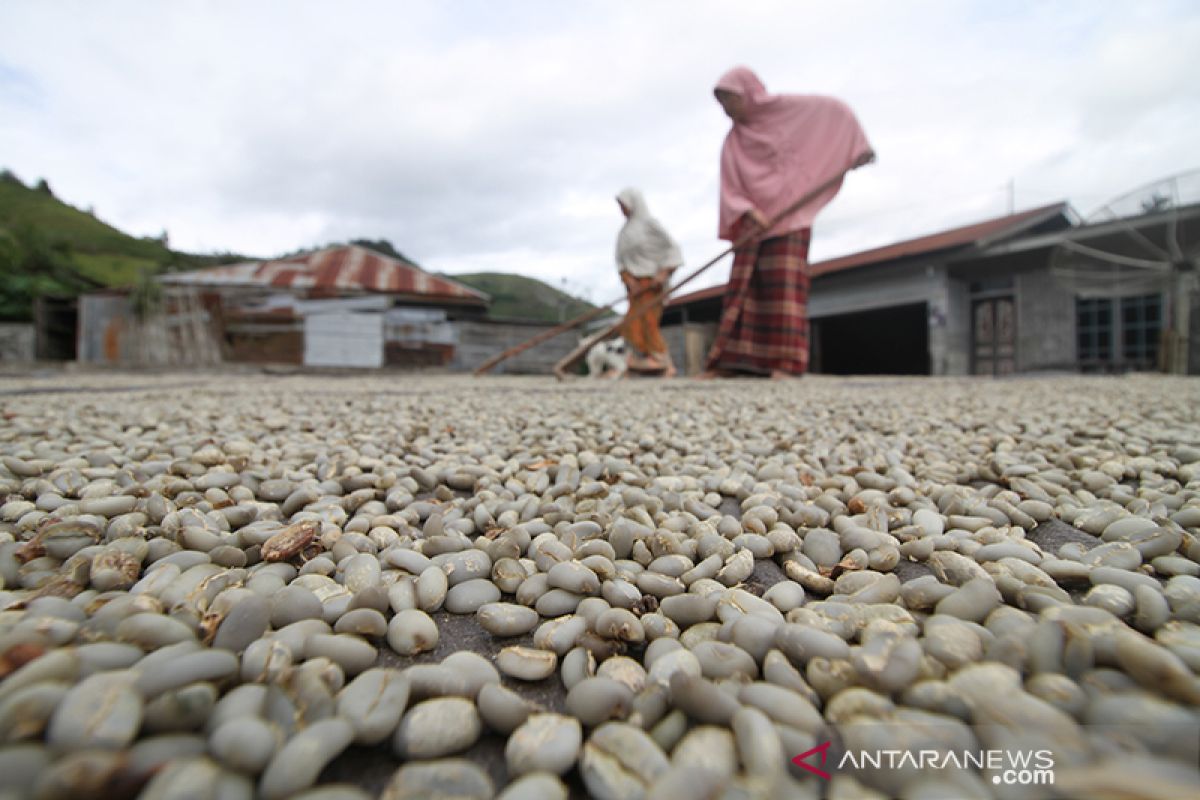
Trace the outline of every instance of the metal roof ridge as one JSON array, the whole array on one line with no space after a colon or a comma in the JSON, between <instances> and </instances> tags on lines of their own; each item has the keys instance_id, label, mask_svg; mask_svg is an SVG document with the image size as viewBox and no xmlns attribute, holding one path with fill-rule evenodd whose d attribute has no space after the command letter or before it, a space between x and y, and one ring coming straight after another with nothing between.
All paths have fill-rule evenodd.
<instances>
[{"instance_id":1,"label":"metal roof ridge","mask_svg":"<svg viewBox=\"0 0 1200 800\"><path fill-rule=\"evenodd\" d=\"M980 243L1014 235L1024 229L1071 210L1068 201L1058 201L1002 216L989 218L924 235L850 253L810 264L811 273L814 278L844 270L866 267L886 261L912 257L942 250L973 245L982 248ZM664 307L671 307L713 296L725 290L724 284L696 290L669 300ZM955 240L954 236L963 234L974 228L983 228L994 225L1002 225L1000 229L972 238ZM887 254L887 258L870 259L871 254ZM912 247L927 242L927 247ZM935 244L940 239L944 242Z\"/></svg>"},{"instance_id":2,"label":"metal roof ridge","mask_svg":"<svg viewBox=\"0 0 1200 800\"><path fill-rule=\"evenodd\" d=\"M814 271L838 262L858 259L868 255L927 242L931 245L923 249L916 249L901 253L896 257L908 257L979 241L984 237L956 242L942 246L932 246L933 241L942 238L964 233L971 229L1010 221L1011 225L1006 225L1002 232L1008 235L1012 232L1010 228L1020 223L1026 223L1030 218L1042 215L1048 216L1060 212L1069 205L1064 201L1057 202L997 217L993 217L914 237L812 263L811 267ZM860 266L864 266L874 262L866 260ZM991 236L1001 235L999 230Z\"/></svg>"},{"instance_id":3,"label":"metal roof ridge","mask_svg":"<svg viewBox=\"0 0 1200 800\"><path fill-rule=\"evenodd\" d=\"M220 286L225 285L249 285L267 287L272 285L270 280L256 280L240 275L231 281L230 272L239 271L261 275L263 270L275 273L283 269L304 275L303 281L288 283L293 287L317 282L318 274L325 264L335 262L334 267L339 273L352 261L360 263L372 258L382 263L389 269L411 271L417 279L429 284L427 292L380 292L384 294L411 294L441 298L475 300L490 303L492 299L488 294L448 276L429 272L406 259L396 258L363 246L354 244L342 244L275 258L251 259L233 264L218 265L161 276L165 283ZM353 287L340 286L341 290ZM363 286L365 291L375 291ZM182 276L172 280L173 275Z\"/></svg>"}]
</instances>

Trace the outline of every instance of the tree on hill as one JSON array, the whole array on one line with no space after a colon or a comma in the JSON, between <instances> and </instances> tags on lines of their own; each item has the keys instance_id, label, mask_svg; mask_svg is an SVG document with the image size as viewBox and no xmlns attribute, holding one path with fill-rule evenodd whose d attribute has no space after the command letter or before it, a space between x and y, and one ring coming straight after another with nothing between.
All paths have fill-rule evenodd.
<instances>
[{"instance_id":1,"label":"tree on hill","mask_svg":"<svg viewBox=\"0 0 1200 800\"><path fill-rule=\"evenodd\" d=\"M157 237L138 238L128 234L55 197L46 178L28 186L9 169L0 169L0 319L19 321L31 320L37 298L70 298L104 287L133 288L138 295L139 308L152 313L155 301L152 284L160 273L246 260L231 253L196 255L171 250Z\"/></svg>"},{"instance_id":2,"label":"tree on hill","mask_svg":"<svg viewBox=\"0 0 1200 800\"><path fill-rule=\"evenodd\" d=\"M389 240L385 239L374 240L366 239L354 239L349 242L352 245L360 246L386 256L400 260L410 264L416 265L416 262L407 257L397 250Z\"/></svg>"},{"instance_id":3,"label":"tree on hill","mask_svg":"<svg viewBox=\"0 0 1200 800\"><path fill-rule=\"evenodd\" d=\"M6 277L0 284L0 318L12 320L31 320L34 299L41 296L71 296L97 288L98 284L81 276L71 265L72 248L65 240L50 240L30 225L17 225L14 230L0 233L0 273Z\"/></svg>"},{"instance_id":4,"label":"tree on hill","mask_svg":"<svg viewBox=\"0 0 1200 800\"><path fill-rule=\"evenodd\" d=\"M362 247L385 256L396 259L420 268L417 262L398 251L390 241L386 239L373 240L364 238L350 240L346 242L335 241L318 246L301 248L281 255L281 259L291 258L310 254L318 251L350 245Z\"/></svg>"},{"instance_id":5,"label":"tree on hill","mask_svg":"<svg viewBox=\"0 0 1200 800\"><path fill-rule=\"evenodd\" d=\"M498 273L445 274L444 276L488 294L492 298L488 312L491 317L503 319L517 319L558 322L594 309L593 305L534 278L516 274Z\"/></svg>"}]
</instances>

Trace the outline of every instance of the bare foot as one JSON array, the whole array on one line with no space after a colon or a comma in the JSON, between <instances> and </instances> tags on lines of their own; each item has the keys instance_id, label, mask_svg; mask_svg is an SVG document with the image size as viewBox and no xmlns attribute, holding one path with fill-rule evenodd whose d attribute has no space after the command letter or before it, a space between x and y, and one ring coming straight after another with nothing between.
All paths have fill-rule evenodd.
<instances>
[{"instance_id":1,"label":"bare foot","mask_svg":"<svg viewBox=\"0 0 1200 800\"><path fill-rule=\"evenodd\" d=\"M662 368L658 364L647 358L638 358L631 355L627 360L628 368L632 370L644 371Z\"/></svg>"},{"instance_id":2,"label":"bare foot","mask_svg":"<svg viewBox=\"0 0 1200 800\"><path fill-rule=\"evenodd\" d=\"M649 356L645 362L647 370L664 370L667 365L662 359L654 356Z\"/></svg>"},{"instance_id":3,"label":"bare foot","mask_svg":"<svg viewBox=\"0 0 1200 800\"><path fill-rule=\"evenodd\" d=\"M660 377L665 378L674 378L678 373L672 358L668 351L649 354L648 360L654 364L654 368L662 371Z\"/></svg>"},{"instance_id":4,"label":"bare foot","mask_svg":"<svg viewBox=\"0 0 1200 800\"><path fill-rule=\"evenodd\" d=\"M792 374L781 370L772 370L769 376L771 380L788 380L794 377Z\"/></svg>"}]
</instances>

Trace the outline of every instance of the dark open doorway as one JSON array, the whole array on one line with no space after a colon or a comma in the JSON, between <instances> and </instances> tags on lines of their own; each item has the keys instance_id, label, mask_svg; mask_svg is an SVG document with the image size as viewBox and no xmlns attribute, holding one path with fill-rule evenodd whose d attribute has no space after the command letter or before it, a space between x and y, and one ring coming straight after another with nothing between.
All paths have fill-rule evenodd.
<instances>
[{"instance_id":1,"label":"dark open doorway","mask_svg":"<svg viewBox=\"0 0 1200 800\"><path fill-rule=\"evenodd\" d=\"M813 371L829 374L878 374L925 375L930 373L926 304L920 303L820 318L812 322Z\"/></svg>"},{"instance_id":2,"label":"dark open doorway","mask_svg":"<svg viewBox=\"0 0 1200 800\"><path fill-rule=\"evenodd\" d=\"M36 357L40 360L69 361L76 359L76 349L78 314L78 302L75 298L55 297L39 297L34 302L34 319L36 330Z\"/></svg>"}]
</instances>

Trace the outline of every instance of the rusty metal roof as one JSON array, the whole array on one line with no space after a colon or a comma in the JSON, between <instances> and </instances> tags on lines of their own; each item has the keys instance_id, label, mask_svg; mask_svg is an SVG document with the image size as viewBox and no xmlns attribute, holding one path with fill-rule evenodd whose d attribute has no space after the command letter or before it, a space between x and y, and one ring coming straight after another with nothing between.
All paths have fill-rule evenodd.
<instances>
[{"instance_id":1,"label":"rusty metal roof","mask_svg":"<svg viewBox=\"0 0 1200 800\"><path fill-rule=\"evenodd\" d=\"M162 276L162 282L176 285L275 288L325 295L330 294L382 293L481 305L491 301L488 295L449 278L430 274L411 263L383 255L359 246L349 245L286 258L229 265Z\"/></svg>"},{"instance_id":2,"label":"rusty metal roof","mask_svg":"<svg viewBox=\"0 0 1200 800\"><path fill-rule=\"evenodd\" d=\"M1005 236L1014 234L1066 212L1068 206L1064 201L1041 207L879 247L812 264L809 275L814 278L829 274L973 244L985 245ZM722 284L674 298L667 303L667 308L723 296L726 286Z\"/></svg>"}]
</instances>

